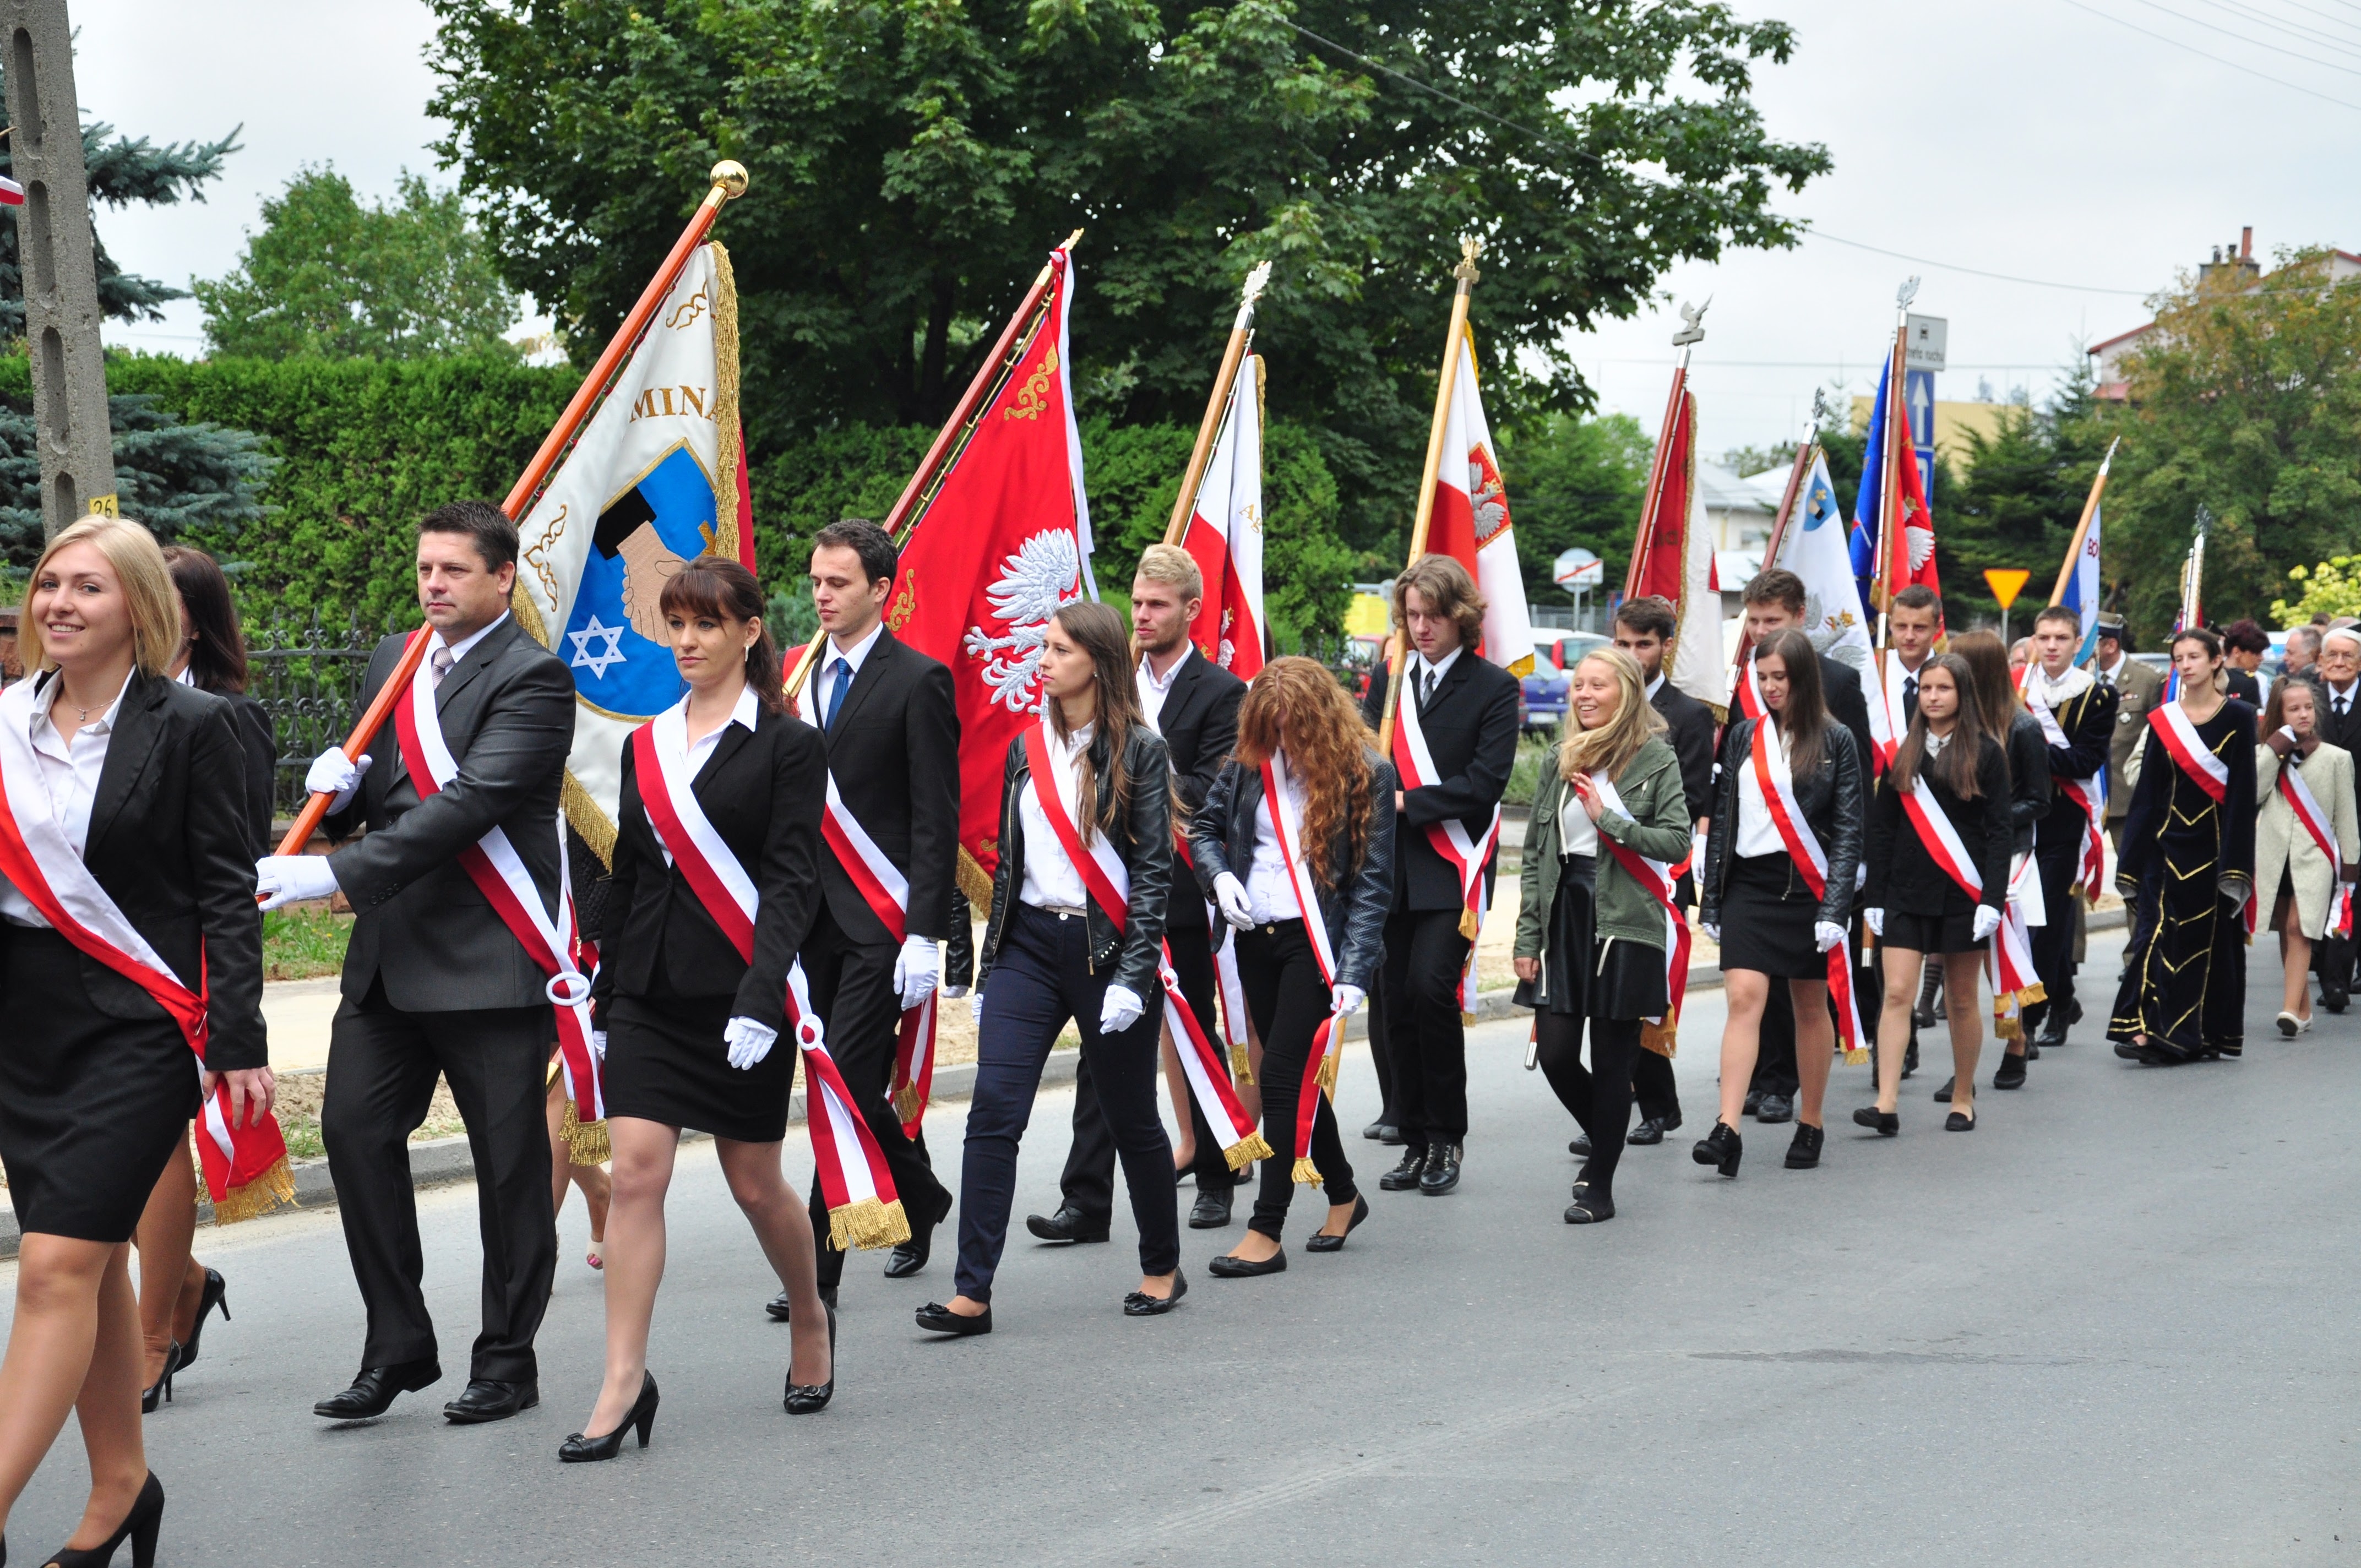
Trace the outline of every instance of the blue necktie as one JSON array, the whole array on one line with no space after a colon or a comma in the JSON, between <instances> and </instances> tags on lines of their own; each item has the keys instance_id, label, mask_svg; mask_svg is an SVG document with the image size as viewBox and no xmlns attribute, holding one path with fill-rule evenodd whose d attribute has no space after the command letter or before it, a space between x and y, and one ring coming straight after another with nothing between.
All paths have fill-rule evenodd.
<instances>
[{"instance_id":1,"label":"blue necktie","mask_svg":"<svg viewBox=\"0 0 2361 1568\"><path fill-rule=\"evenodd\" d=\"M823 718L824 731L831 734L847 689L853 675L848 662L840 656L831 666L833 679L827 700Z\"/></svg>"}]
</instances>

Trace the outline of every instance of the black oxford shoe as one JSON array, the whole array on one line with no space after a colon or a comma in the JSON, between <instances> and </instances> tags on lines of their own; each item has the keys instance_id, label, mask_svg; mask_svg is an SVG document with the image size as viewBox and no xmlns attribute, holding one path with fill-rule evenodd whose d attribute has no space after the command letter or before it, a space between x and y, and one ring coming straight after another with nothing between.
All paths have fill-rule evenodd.
<instances>
[{"instance_id":1,"label":"black oxford shoe","mask_svg":"<svg viewBox=\"0 0 2361 1568\"><path fill-rule=\"evenodd\" d=\"M1427 1162L1427 1149L1422 1146L1405 1147L1404 1157L1395 1168L1380 1176L1378 1185L1382 1190L1392 1191L1408 1190L1417 1187Z\"/></svg>"},{"instance_id":2,"label":"black oxford shoe","mask_svg":"<svg viewBox=\"0 0 2361 1568\"><path fill-rule=\"evenodd\" d=\"M1639 1123L1627 1135L1627 1145L1651 1146L1662 1144L1667 1134L1678 1130L1682 1124L1677 1116L1669 1119L1649 1118Z\"/></svg>"},{"instance_id":3,"label":"black oxford shoe","mask_svg":"<svg viewBox=\"0 0 2361 1568\"><path fill-rule=\"evenodd\" d=\"M784 1289L765 1304L765 1312L773 1321L788 1323L791 1320L791 1304L789 1293ZM822 1286L818 1291L825 1305L832 1310L837 1304L838 1291L836 1287Z\"/></svg>"},{"instance_id":4,"label":"black oxford shoe","mask_svg":"<svg viewBox=\"0 0 2361 1568\"><path fill-rule=\"evenodd\" d=\"M1028 1215L1026 1221L1027 1229L1034 1236L1044 1241L1068 1243L1103 1243L1108 1241L1110 1222L1105 1218L1093 1219L1071 1205L1061 1207L1052 1216Z\"/></svg>"},{"instance_id":5,"label":"black oxford shoe","mask_svg":"<svg viewBox=\"0 0 2361 1568\"><path fill-rule=\"evenodd\" d=\"M399 1393L424 1389L442 1376L438 1361L426 1359L363 1369L347 1389L314 1404L314 1414L329 1420L350 1420L371 1419L384 1414Z\"/></svg>"},{"instance_id":6,"label":"black oxford shoe","mask_svg":"<svg viewBox=\"0 0 2361 1568\"><path fill-rule=\"evenodd\" d=\"M1189 1225L1194 1229L1223 1228L1231 1223L1233 1212L1234 1189L1206 1190L1201 1189L1190 1213Z\"/></svg>"},{"instance_id":7,"label":"black oxford shoe","mask_svg":"<svg viewBox=\"0 0 2361 1568\"><path fill-rule=\"evenodd\" d=\"M453 1424L478 1424L508 1419L539 1405L537 1380L507 1381L489 1379L472 1379L458 1398L446 1403L443 1412Z\"/></svg>"},{"instance_id":8,"label":"black oxford shoe","mask_svg":"<svg viewBox=\"0 0 2361 1568\"><path fill-rule=\"evenodd\" d=\"M930 1225L921 1229L914 1229L909 1240L893 1248L884 1269L884 1276L891 1280L914 1277L925 1267L931 1255L931 1239L935 1226Z\"/></svg>"}]
</instances>

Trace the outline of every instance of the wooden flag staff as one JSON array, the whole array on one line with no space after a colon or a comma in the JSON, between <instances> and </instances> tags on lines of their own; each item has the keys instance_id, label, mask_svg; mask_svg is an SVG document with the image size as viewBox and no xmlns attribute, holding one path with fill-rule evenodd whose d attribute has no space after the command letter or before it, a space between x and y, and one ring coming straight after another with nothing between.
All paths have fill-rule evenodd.
<instances>
[{"instance_id":1,"label":"wooden flag staff","mask_svg":"<svg viewBox=\"0 0 2361 1568\"><path fill-rule=\"evenodd\" d=\"M604 395L697 247L705 241L722 205L746 191L749 174L739 162L725 159L712 166L709 189L685 228L503 502L502 510L512 521L521 520ZM426 652L428 638L414 638L347 737L343 749L348 759L365 753L390 715L394 704L409 688ZM333 796L324 793L311 795L276 850L280 855L301 854L326 815Z\"/></svg>"},{"instance_id":2,"label":"wooden flag staff","mask_svg":"<svg viewBox=\"0 0 2361 1568\"><path fill-rule=\"evenodd\" d=\"M1045 263L1002 333L881 525L897 546L904 543L949 457L955 453L994 389L1011 368L1011 355L1030 340L1030 326L1040 309L1053 277L1054 267ZM807 681L827 630L816 630L784 683L788 701L796 701ZM1078 226L1058 248L1071 254L1085 232Z\"/></svg>"},{"instance_id":3,"label":"wooden flag staff","mask_svg":"<svg viewBox=\"0 0 2361 1568\"><path fill-rule=\"evenodd\" d=\"M2102 495L2106 484L2112 461L2120 441L2119 435L2112 441L2089 492L2048 602L2053 607L2062 603L2064 593L2071 578L2085 543L2090 526L2099 509Z\"/></svg>"},{"instance_id":4,"label":"wooden flag staff","mask_svg":"<svg viewBox=\"0 0 2361 1568\"><path fill-rule=\"evenodd\" d=\"M1632 598L1643 577L1662 503L1662 492L1668 472L1675 428L1682 407L1693 346L1705 336L1700 321L1711 303L1710 295L1704 304L1693 308L1684 304L1679 309L1686 325L1672 340L1680 351L1643 497L1643 509L1627 572L1624 598Z\"/></svg>"},{"instance_id":5,"label":"wooden flag staff","mask_svg":"<svg viewBox=\"0 0 2361 1568\"><path fill-rule=\"evenodd\" d=\"M1250 269L1245 280L1241 302L1217 373L1216 379L1170 518L1164 543L1180 544L1186 535L1200 485L1228 406L1234 383L1251 339L1257 302L1268 281L1272 264L1264 260Z\"/></svg>"}]
</instances>

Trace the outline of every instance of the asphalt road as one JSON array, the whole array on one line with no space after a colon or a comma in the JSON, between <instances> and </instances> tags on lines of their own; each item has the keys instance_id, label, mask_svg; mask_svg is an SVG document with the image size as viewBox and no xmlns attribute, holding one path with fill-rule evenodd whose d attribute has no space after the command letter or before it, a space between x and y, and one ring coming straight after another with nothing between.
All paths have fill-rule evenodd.
<instances>
[{"instance_id":1,"label":"asphalt road","mask_svg":"<svg viewBox=\"0 0 2361 1568\"><path fill-rule=\"evenodd\" d=\"M1669 1143L1628 1156L1611 1224L1565 1227L1570 1122L1523 1060L1521 1024L1476 1031L1467 1178L1453 1197L1383 1194L1347 1249L1258 1281L1214 1280L1202 1266L1231 1233L1184 1233L1192 1292L1172 1317L1132 1321L1115 1310L1137 1263L1123 1218L1114 1245L1058 1250L1016 1240L998 1280L994 1336L942 1343L914 1330L909 1310L949 1290L948 1245L918 1280L887 1283L865 1258L848 1276L838 1402L819 1418L788 1419L778 1406L787 1336L758 1310L774 1288L703 1145L684 1155L652 1361L664 1396L652 1449L605 1464L561 1468L554 1449L588 1414L599 1374L600 1300L578 1205L566 1214L560 1284L541 1339L543 1408L493 1427L449 1428L437 1412L464 1375L477 1262L470 1188L428 1196L429 1292L446 1335L445 1384L369 1425L331 1430L308 1406L350 1378L361 1321L333 1211L201 1234L200 1254L227 1273L236 1321L209 1330L204 1359L147 1428L168 1491L165 1563L2257 1563L2344 1562L2361 1554L2355 1425L2361 1228L2350 1107L2361 1102L2361 1017L2331 1019L2292 1044L2270 1030L2277 960L2256 948L2246 1059L2165 1070L2121 1063L2088 1023L2015 1093L1985 1092L1975 1134L1945 1135L1927 1070L1906 1084L1904 1135L1883 1142L1849 1124L1868 1072L1839 1068L1823 1168L1784 1171L1784 1127L1752 1135L1735 1183L1689 1162L1686 1146L1708 1124L1719 993L1697 997L1679 1068L1691 1125ZM64 1539L84 1485L71 1427L13 1521L20 1554ZM1019 1209L1053 1207L1069 1096L1043 1100L1022 1170ZM1348 1122L1375 1109L1365 1058L1344 1075ZM956 1105L937 1112L938 1159L956 1168ZM2094 940L2088 975L2112 973L2118 941Z\"/></svg>"}]
</instances>

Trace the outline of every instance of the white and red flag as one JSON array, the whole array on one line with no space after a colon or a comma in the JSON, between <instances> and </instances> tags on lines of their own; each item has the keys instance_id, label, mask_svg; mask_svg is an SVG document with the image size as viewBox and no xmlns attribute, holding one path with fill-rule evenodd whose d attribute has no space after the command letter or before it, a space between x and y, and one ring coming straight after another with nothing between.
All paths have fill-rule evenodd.
<instances>
[{"instance_id":1,"label":"white and red flag","mask_svg":"<svg viewBox=\"0 0 2361 1568\"><path fill-rule=\"evenodd\" d=\"M1663 449L1653 469L1654 491L1645 499L1627 585L1627 597L1658 596L1674 605L1676 622L1672 647L1665 653L1665 669L1672 685L1721 713L1726 710L1730 690L1723 678L1719 598L1711 532L1695 472L1697 401L1684 387L1673 400L1671 420L1659 440Z\"/></svg>"},{"instance_id":2,"label":"white and red flag","mask_svg":"<svg viewBox=\"0 0 2361 1568\"><path fill-rule=\"evenodd\" d=\"M1263 665L1267 649L1263 584L1263 513L1260 412L1261 359L1249 356L1235 379L1221 432L1208 459L1180 545L1197 564L1205 583L1202 607L1191 629L1191 640L1208 660L1245 680L1251 680Z\"/></svg>"},{"instance_id":3,"label":"white and red flag","mask_svg":"<svg viewBox=\"0 0 2361 1568\"><path fill-rule=\"evenodd\" d=\"M1530 618L1515 544L1510 507L1493 442L1480 400L1472 328L1455 358L1455 369L1426 544L1427 554L1451 555L1471 573L1486 602L1480 652L1481 657L1521 676L1532 671L1533 657Z\"/></svg>"}]
</instances>

